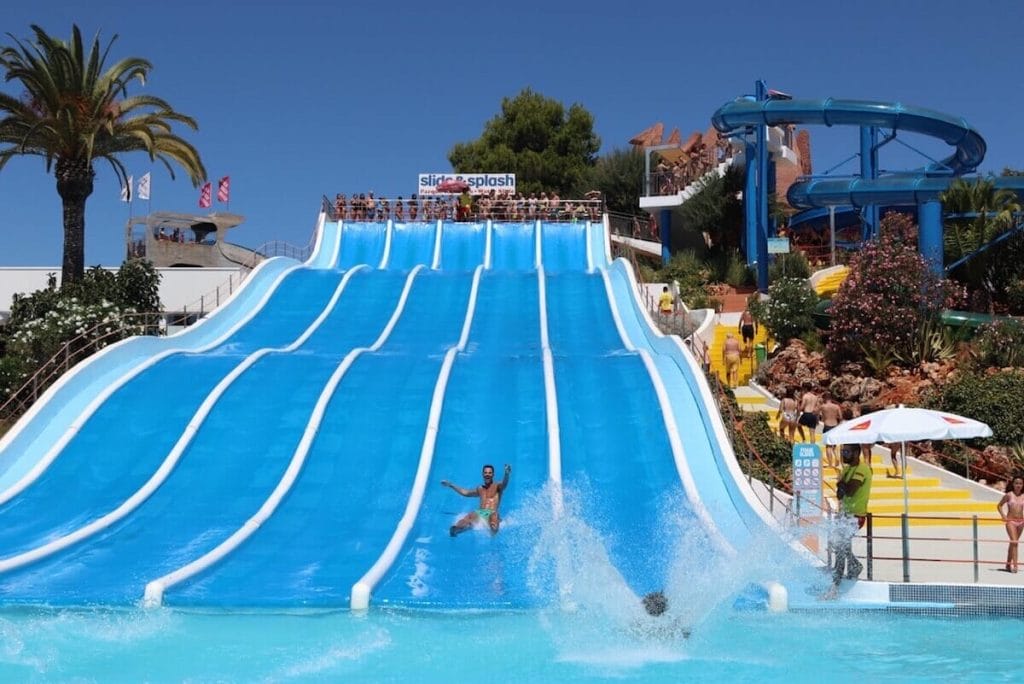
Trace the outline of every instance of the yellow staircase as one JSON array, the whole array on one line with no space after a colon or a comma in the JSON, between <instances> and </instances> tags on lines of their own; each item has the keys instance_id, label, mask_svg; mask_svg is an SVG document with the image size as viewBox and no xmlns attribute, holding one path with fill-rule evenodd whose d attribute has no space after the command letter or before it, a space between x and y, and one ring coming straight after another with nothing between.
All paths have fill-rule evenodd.
<instances>
[{"instance_id":1,"label":"yellow staircase","mask_svg":"<svg viewBox=\"0 0 1024 684\"><path fill-rule=\"evenodd\" d=\"M816 284L814 288L817 294L822 297L830 297L835 294L849 273L849 269L844 266L836 269L836 271L823 278Z\"/></svg>"},{"instance_id":2,"label":"yellow staircase","mask_svg":"<svg viewBox=\"0 0 1024 684\"><path fill-rule=\"evenodd\" d=\"M720 324L715 327L713 340L709 348L709 360L711 369L715 372L722 382L726 383L726 371L722 351L727 334L731 333L742 343L742 339L737 325L728 325ZM756 371L756 356L752 348L749 353L742 354L738 376L738 385L744 385L748 383ZM753 345L761 344L767 345L767 332L763 325L758 325Z\"/></svg>"},{"instance_id":3,"label":"yellow staircase","mask_svg":"<svg viewBox=\"0 0 1024 684\"><path fill-rule=\"evenodd\" d=\"M972 525L972 516L977 515L979 525L1001 525L993 502L975 500L970 490L944 486L938 477L916 475L912 464L907 468L908 512L911 516L910 522L911 527ZM872 485L868 509L872 513L874 527L900 527L900 516L904 511L904 494L903 479L888 476L892 471L889 454L873 453L871 462L872 470ZM765 397L744 396L736 398L742 411L770 411L768 424L778 434L777 410L770 407ZM824 493L835 505L835 483L838 477L838 470L826 466L823 470ZM820 431L815 434L815 441L822 450L823 460L825 447Z\"/></svg>"}]
</instances>

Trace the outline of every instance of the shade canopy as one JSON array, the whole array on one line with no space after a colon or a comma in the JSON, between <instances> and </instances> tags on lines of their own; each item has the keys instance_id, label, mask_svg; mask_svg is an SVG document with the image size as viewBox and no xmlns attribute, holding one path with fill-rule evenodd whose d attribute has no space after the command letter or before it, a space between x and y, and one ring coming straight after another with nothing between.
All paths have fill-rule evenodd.
<instances>
[{"instance_id":1,"label":"shade canopy","mask_svg":"<svg viewBox=\"0 0 1024 684\"><path fill-rule=\"evenodd\" d=\"M877 442L892 443L926 440L964 439L993 436L991 428L985 423L955 414L922 408L901 407L881 410L843 422L823 435L825 444L872 444Z\"/></svg>"}]
</instances>

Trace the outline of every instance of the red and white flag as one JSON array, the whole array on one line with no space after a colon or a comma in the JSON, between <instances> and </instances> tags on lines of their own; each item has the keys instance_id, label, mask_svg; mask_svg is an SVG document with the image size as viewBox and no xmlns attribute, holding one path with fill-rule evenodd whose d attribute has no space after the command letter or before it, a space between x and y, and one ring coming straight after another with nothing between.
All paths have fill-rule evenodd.
<instances>
[{"instance_id":1,"label":"red and white flag","mask_svg":"<svg viewBox=\"0 0 1024 684\"><path fill-rule=\"evenodd\" d=\"M199 208L210 208L212 204L212 182L208 182L202 186L199 201Z\"/></svg>"},{"instance_id":2,"label":"red and white flag","mask_svg":"<svg viewBox=\"0 0 1024 684\"><path fill-rule=\"evenodd\" d=\"M229 203L230 187L230 176L225 176L220 179L218 183L217 200L222 203Z\"/></svg>"}]
</instances>

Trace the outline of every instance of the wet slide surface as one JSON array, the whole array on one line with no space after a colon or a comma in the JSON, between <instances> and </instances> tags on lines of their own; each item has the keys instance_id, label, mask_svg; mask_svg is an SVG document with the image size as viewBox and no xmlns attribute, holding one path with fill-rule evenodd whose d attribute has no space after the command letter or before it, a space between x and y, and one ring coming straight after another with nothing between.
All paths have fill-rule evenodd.
<instances>
[{"instance_id":1,"label":"wet slide surface","mask_svg":"<svg viewBox=\"0 0 1024 684\"><path fill-rule=\"evenodd\" d=\"M285 278L256 317L208 353L168 356L113 393L38 482L0 510L0 552L5 558L80 527L115 508L153 475L205 398L230 371L255 351L292 345L325 310L328 314L308 339L294 351L266 353L237 377L216 401L164 483L132 513L108 529L32 565L0 574L0 600L10 603L131 604L140 600L146 583L195 560L221 543L257 512L280 481L311 419L320 422L303 468L274 515L225 559L166 592L169 605L222 606L347 606L353 584L378 560L406 509L421 454L431 402L445 353L459 341L466 318L475 267L483 263L488 228L475 224L442 226L439 270L428 269L435 259L437 224L395 224L386 270L378 270L386 236L380 225L355 225L343 233L341 264L372 263L352 273L332 308L328 308L345 271L299 269ZM376 604L447 608L520 608L551 604L556 588L531 574L541 524L549 519L549 447L543 359L536 223L491 225L492 270L482 272L466 348L456 355L447 386L427 486L412 528L393 565L372 592ZM585 224L540 227L549 330L560 431L561 469L566 490L580 502L581 517L600 534L611 562L632 590L642 593L665 586L669 560L657 523L688 512L654 387L639 354L627 351L614 322L602 276L587 273ZM493 465L500 480L505 462L514 468L502 505L503 527L497 537L480 528L452 538L447 529L478 502L439 485L442 478L473 489L485 463ZM351 350L373 344L394 314L411 269L419 264L429 267L414 274L404 308L380 350L359 354L328 398L322 418L313 411L332 374Z\"/></svg>"}]
</instances>

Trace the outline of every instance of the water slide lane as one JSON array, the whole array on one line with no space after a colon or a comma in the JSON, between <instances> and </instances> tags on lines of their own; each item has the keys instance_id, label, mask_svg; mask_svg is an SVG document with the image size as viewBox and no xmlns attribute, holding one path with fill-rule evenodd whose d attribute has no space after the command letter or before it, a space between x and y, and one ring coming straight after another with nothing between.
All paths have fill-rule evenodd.
<instances>
[{"instance_id":1,"label":"water slide lane","mask_svg":"<svg viewBox=\"0 0 1024 684\"><path fill-rule=\"evenodd\" d=\"M529 591L526 567L538 532L519 515L525 498L540 491L548 477L543 367L541 362L538 287L536 273L489 273L482 276L466 351L456 357L447 386L430 477L413 530L394 564L373 592L373 603L427 607L462 608L523 607L536 604L539 598ZM506 462L514 469L501 505L502 531L494 537L485 529L473 529L453 539L447 529L479 503L476 498L464 498L438 484L444 478L470 489L480 482L481 467L492 463L499 481Z\"/></svg>"},{"instance_id":2,"label":"water slide lane","mask_svg":"<svg viewBox=\"0 0 1024 684\"><path fill-rule=\"evenodd\" d=\"M543 223L541 227L542 233L542 263L546 273L556 273L566 271L587 271L587 251L585 223Z\"/></svg>"},{"instance_id":3,"label":"water slide lane","mask_svg":"<svg viewBox=\"0 0 1024 684\"><path fill-rule=\"evenodd\" d=\"M535 222L521 223L492 223L492 270L525 271L534 271L536 257Z\"/></svg>"},{"instance_id":4,"label":"water slide lane","mask_svg":"<svg viewBox=\"0 0 1024 684\"><path fill-rule=\"evenodd\" d=\"M114 392L84 424L49 467L30 486L0 507L0 557L6 558L56 538L112 510L147 480L161 463L206 395L244 356L263 346L284 346L296 338L321 311L341 276L338 272L301 269L290 274L280 285L262 311L232 338L207 354L173 354L150 366Z\"/></svg>"},{"instance_id":5,"label":"water slide lane","mask_svg":"<svg viewBox=\"0 0 1024 684\"><path fill-rule=\"evenodd\" d=\"M486 224L462 222L449 223L445 222L442 228L442 239L440 261L440 266L442 270L450 272L455 271L471 271L483 263L486 237Z\"/></svg>"},{"instance_id":6,"label":"water slide lane","mask_svg":"<svg viewBox=\"0 0 1024 684\"><path fill-rule=\"evenodd\" d=\"M390 269L409 270L418 265L432 266L435 247L435 239L437 228L437 222L427 223L394 223L390 255L386 267Z\"/></svg>"},{"instance_id":7,"label":"water slide lane","mask_svg":"<svg viewBox=\"0 0 1024 684\"><path fill-rule=\"evenodd\" d=\"M365 264L374 267L380 263L384 250L386 235L386 223L350 222L344 222L343 227L339 268L348 269L361 264Z\"/></svg>"},{"instance_id":8,"label":"water slide lane","mask_svg":"<svg viewBox=\"0 0 1024 684\"><path fill-rule=\"evenodd\" d=\"M444 351L459 339L473 274L445 274L425 272L417 276L399 322L379 352L360 354L336 388L304 467L281 506L250 539L220 563L168 590L164 601L170 605L296 605L335 606L347 604L351 586L380 555L402 513L415 475L430 403Z\"/></svg>"},{"instance_id":9,"label":"water slide lane","mask_svg":"<svg viewBox=\"0 0 1024 684\"><path fill-rule=\"evenodd\" d=\"M745 547L753 535L766 529L765 524L741 493L726 465L725 456L712 428L711 409L700 398L699 382L690 366L683 357L683 353L671 338L657 335L647 323L630 291L632 285L624 260L615 261L608 270L613 293L625 332L634 346L649 351L668 392L689 469L699 492L701 500L719 530L734 547Z\"/></svg>"},{"instance_id":10,"label":"water slide lane","mask_svg":"<svg viewBox=\"0 0 1024 684\"><path fill-rule=\"evenodd\" d=\"M603 536L610 559L632 589L639 594L665 587L672 554L662 527L668 516L692 515L683 495L657 397L640 356L625 351L613 319L601 276L567 273L547 277L548 324L558 392L563 481L566 491L579 496L582 517Z\"/></svg>"}]
</instances>

